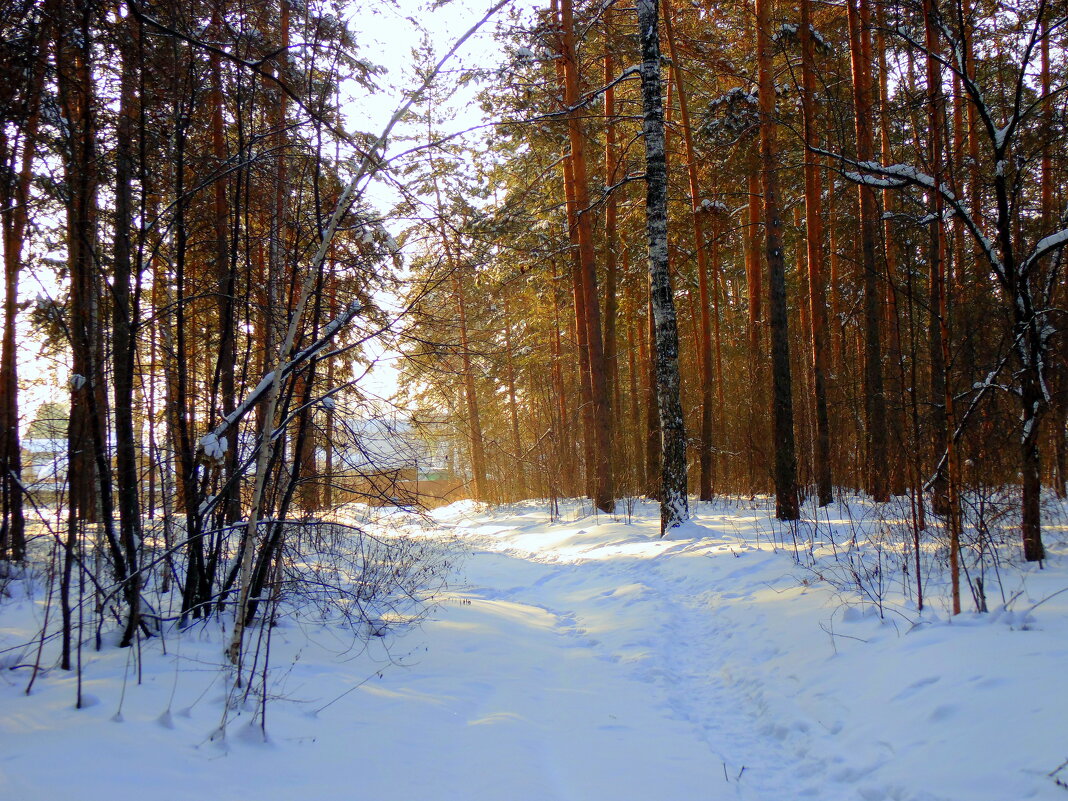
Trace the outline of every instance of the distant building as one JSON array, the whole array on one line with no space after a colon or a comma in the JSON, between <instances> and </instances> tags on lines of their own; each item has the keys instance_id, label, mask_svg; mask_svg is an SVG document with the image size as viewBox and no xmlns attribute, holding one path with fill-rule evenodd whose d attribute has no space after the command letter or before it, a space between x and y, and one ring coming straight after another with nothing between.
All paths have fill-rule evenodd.
<instances>
[{"instance_id":1,"label":"distant building","mask_svg":"<svg viewBox=\"0 0 1068 801\"><path fill-rule=\"evenodd\" d=\"M421 424L417 427L408 421L377 417L364 419L347 419L335 423L334 437L331 443L330 476L323 476L337 487L368 503L382 505L433 505L460 497L464 483L455 473L453 466L455 445L447 428L442 424ZM317 466L324 474L327 468L326 450L322 448L317 456Z\"/></svg>"},{"instance_id":2,"label":"distant building","mask_svg":"<svg viewBox=\"0 0 1068 801\"><path fill-rule=\"evenodd\" d=\"M465 481L455 470L457 445L447 424L431 422L415 425L410 421L384 417L335 419L330 443L319 442L316 454L316 476L306 475L303 480L332 486L334 503L358 501L376 505L435 505L462 497ZM50 505L58 501L67 483L67 433L69 410L61 403L44 404L22 440L23 482L39 503ZM244 461L250 457L257 438L253 433L244 430L239 440L239 454Z\"/></svg>"},{"instance_id":3,"label":"distant building","mask_svg":"<svg viewBox=\"0 0 1068 801\"><path fill-rule=\"evenodd\" d=\"M64 405L52 402L43 404L21 440L22 482L40 503L53 503L66 484L68 447L67 436L69 409Z\"/></svg>"},{"instance_id":4,"label":"distant building","mask_svg":"<svg viewBox=\"0 0 1068 801\"><path fill-rule=\"evenodd\" d=\"M22 439L22 478L24 486L42 501L51 501L55 495L66 483L67 469L67 439L35 438Z\"/></svg>"}]
</instances>

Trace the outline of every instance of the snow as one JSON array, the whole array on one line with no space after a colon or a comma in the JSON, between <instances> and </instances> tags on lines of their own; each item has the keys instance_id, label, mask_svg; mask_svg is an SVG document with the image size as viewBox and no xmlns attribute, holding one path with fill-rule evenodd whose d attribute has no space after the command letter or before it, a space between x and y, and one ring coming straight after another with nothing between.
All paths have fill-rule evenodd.
<instances>
[{"instance_id":1,"label":"snow","mask_svg":"<svg viewBox=\"0 0 1068 801\"><path fill-rule=\"evenodd\" d=\"M1045 253L1049 251L1063 246L1068 243L1068 229L1063 229L1041 239L1035 247L1036 253Z\"/></svg>"},{"instance_id":2,"label":"snow","mask_svg":"<svg viewBox=\"0 0 1068 801\"><path fill-rule=\"evenodd\" d=\"M227 441L213 432L209 432L199 440L199 448L206 458L214 462L220 463L224 461L227 448Z\"/></svg>"},{"instance_id":3,"label":"snow","mask_svg":"<svg viewBox=\"0 0 1068 801\"><path fill-rule=\"evenodd\" d=\"M772 35L772 41L778 41L784 38L789 39L794 38L798 35L799 27L797 24L785 23L780 25L779 29Z\"/></svg>"},{"instance_id":4,"label":"snow","mask_svg":"<svg viewBox=\"0 0 1068 801\"><path fill-rule=\"evenodd\" d=\"M51 668L26 697L27 667L0 670L0 799L289 799L301 797L451 801L647 801L653 799L980 801L1065 798L1068 694L1062 671L1068 654L1068 591L1063 508L1045 530L1050 557L1044 568L1001 562L1005 604L991 571L986 578L992 613L950 617L938 550L922 554L927 609L915 609L913 580L896 558L910 534L896 519L857 499L821 510L795 531L771 519L770 499L695 504L693 518L661 540L657 505L620 500L618 516L588 515L578 502L562 502L559 517L534 502L489 510L467 501L438 510L428 520L396 511L378 523L381 536L405 534L464 555L430 618L395 637L357 641L345 627L304 614L282 618L274 631L264 743L254 706L233 697L223 651L226 623L210 622L141 645L140 685L136 649L85 649L84 689L90 705L74 710L75 676ZM0 609L0 665L32 664L45 593L29 581L12 581ZM231 709L225 738L218 728L229 696Z\"/></svg>"},{"instance_id":5,"label":"snow","mask_svg":"<svg viewBox=\"0 0 1068 801\"><path fill-rule=\"evenodd\" d=\"M999 152L1004 150L1006 141L1009 133L1013 126L1015 120L1002 127L994 129L994 144L995 150Z\"/></svg>"},{"instance_id":6,"label":"snow","mask_svg":"<svg viewBox=\"0 0 1068 801\"><path fill-rule=\"evenodd\" d=\"M1041 239L1036 245L1034 250L1021 265L1019 271L1021 275L1026 275L1038 260L1050 252L1062 247L1068 244L1068 229L1063 229Z\"/></svg>"}]
</instances>

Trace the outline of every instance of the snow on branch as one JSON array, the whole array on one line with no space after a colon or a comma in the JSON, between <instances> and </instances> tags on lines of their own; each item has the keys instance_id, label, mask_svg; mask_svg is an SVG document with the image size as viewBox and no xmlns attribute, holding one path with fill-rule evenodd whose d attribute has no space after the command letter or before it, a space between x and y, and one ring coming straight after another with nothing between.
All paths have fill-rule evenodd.
<instances>
[{"instance_id":1,"label":"snow on branch","mask_svg":"<svg viewBox=\"0 0 1068 801\"><path fill-rule=\"evenodd\" d=\"M933 177L909 165L904 164L884 165L876 161L860 162L834 152L813 148L813 152L836 159L844 165L852 166L854 170L841 170L843 177L855 183L881 188L899 188L910 185L937 192L956 216L961 220L983 252L990 266L1004 285L1009 286L1008 275L995 247L983 233L973 216L947 184L937 183Z\"/></svg>"},{"instance_id":2,"label":"snow on branch","mask_svg":"<svg viewBox=\"0 0 1068 801\"><path fill-rule=\"evenodd\" d=\"M876 188L888 189L901 188L909 185L907 181L898 179L882 178L863 174L856 172L847 171L841 174L848 180L855 183Z\"/></svg>"},{"instance_id":3,"label":"snow on branch","mask_svg":"<svg viewBox=\"0 0 1068 801\"><path fill-rule=\"evenodd\" d=\"M235 425L261 400L266 396L276 378L283 379L293 373L296 368L313 357L327 347L340 330L348 324L364 307L357 301L353 301L344 311L324 327L318 339L308 347L294 354L277 370L269 372L230 414L226 415L217 426L199 440L198 451L211 461L221 461L224 457L226 446L226 434Z\"/></svg>"},{"instance_id":4,"label":"snow on branch","mask_svg":"<svg viewBox=\"0 0 1068 801\"><path fill-rule=\"evenodd\" d=\"M1020 265L1020 273L1025 276L1036 263L1046 255L1068 244L1068 228L1065 228L1041 239L1036 245L1033 251Z\"/></svg>"}]
</instances>

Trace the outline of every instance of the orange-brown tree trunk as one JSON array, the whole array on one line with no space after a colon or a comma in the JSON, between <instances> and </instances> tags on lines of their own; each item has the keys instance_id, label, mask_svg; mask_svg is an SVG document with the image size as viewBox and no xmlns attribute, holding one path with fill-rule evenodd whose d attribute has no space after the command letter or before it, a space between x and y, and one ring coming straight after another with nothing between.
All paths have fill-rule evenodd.
<instances>
[{"instance_id":1,"label":"orange-brown tree trunk","mask_svg":"<svg viewBox=\"0 0 1068 801\"><path fill-rule=\"evenodd\" d=\"M947 518L950 537L950 560L952 611L957 615L961 610L959 576L959 553L960 521L957 494L955 443L952 434L952 394L947 372L949 361L949 341L945 267L946 259L945 233L943 227L943 201L940 192L932 192L933 210L931 228L931 322L932 400L935 407L933 436L943 447L941 454L936 449L936 458L942 459L945 466L937 475L945 479L945 499L941 511ZM945 104L941 87L942 75L938 59L939 47L934 0L924 0L928 126L930 132L929 157L933 180L937 186L943 182L943 148L942 133L945 122ZM935 501L938 502L939 485L935 483Z\"/></svg>"},{"instance_id":2,"label":"orange-brown tree trunk","mask_svg":"<svg viewBox=\"0 0 1068 801\"><path fill-rule=\"evenodd\" d=\"M772 402L774 462L774 478L776 498L776 518L793 521L799 517L795 451L791 371L781 212L779 201L777 151L774 114L775 88L772 73L772 43L769 29L770 25L772 0L756 0L758 75L758 92L760 111L760 142L761 184L763 191L763 218L765 230L765 249L768 268L769 303L772 355Z\"/></svg>"},{"instance_id":3,"label":"orange-brown tree trunk","mask_svg":"<svg viewBox=\"0 0 1068 801\"><path fill-rule=\"evenodd\" d=\"M691 211L691 219L698 270L699 303L697 348L701 387L701 422L698 444L699 474L699 499L705 501L711 501L714 481L713 438L713 399L714 395L711 314L709 292L709 269L704 227L704 216L707 211L702 202L687 97L687 91L679 61L672 24L672 14L669 0L663 0L663 16L667 43L676 90L685 154Z\"/></svg>"},{"instance_id":4,"label":"orange-brown tree trunk","mask_svg":"<svg viewBox=\"0 0 1068 801\"><path fill-rule=\"evenodd\" d=\"M19 432L18 367L16 329L18 310L18 287L22 264L22 256L29 219L30 190L34 163L37 151L47 52L51 30L46 13L29 56L33 61L29 80L24 87L25 116L15 128L21 135L12 140L7 137L7 127L0 125L0 169L5 169L14 179L0 182L0 201L4 266L4 312L2 346L0 357L0 507L0 559L18 561L24 558L26 545L23 503L21 447Z\"/></svg>"},{"instance_id":5,"label":"orange-brown tree trunk","mask_svg":"<svg viewBox=\"0 0 1068 801\"><path fill-rule=\"evenodd\" d=\"M886 416L886 408L882 372L881 323L878 264L876 256L878 245L878 212L875 189L862 184L858 186L859 203L861 262L863 289L864 323L865 412L867 489L875 500L881 502L889 499ZM874 158L872 82L872 59L870 11L867 0L847 0L858 162L867 162Z\"/></svg>"},{"instance_id":6,"label":"orange-brown tree trunk","mask_svg":"<svg viewBox=\"0 0 1068 801\"><path fill-rule=\"evenodd\" d=\"M561 50L564 82L563 93L570 146L574 197L576 208L576 230L581 287L584 303L583 318L578 325L585 328L589 355L589 375L593 421L593 470L595 478L593 496L595 506L605 512L614 511L615 495L611 455L611 418L606 373L591 215L588 184L588 168L585 154L587 141L583 120L584 112L579 106L579 70L575 45L572 0L560 0Z\"/></svg>"},{"instance_id":7,"label":"orange-brown tree trunk","mask_svg":"<svg viewBox=\"0 0 1068 801\"><path fill-rule=\"evenodd\" d=\"M822 195L820 164L813 150L820 145L817 123L816 78L811 16L811 0L800 0L800 39L802 54L802 77L801 96L805 142L809 151L805 159L805 202L807 258L809 293L809 313L811 325L812 387L815 424L813 455L813 465L816 482L818 505L823 506L833 501L829 419L826 392L827 368L827 322Z\"/></svg>"}]
</instances>

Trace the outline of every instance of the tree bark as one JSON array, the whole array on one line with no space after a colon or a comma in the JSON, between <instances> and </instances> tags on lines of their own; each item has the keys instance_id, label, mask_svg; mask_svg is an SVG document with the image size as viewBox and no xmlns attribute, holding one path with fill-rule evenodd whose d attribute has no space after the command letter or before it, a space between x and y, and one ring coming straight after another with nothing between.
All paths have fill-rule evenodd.
<instances>
[{"instance_id":1,"label":"tree bark","mask_svg":"<svg viewBox=\"0 0 1068 801\"><path fill-rule=\"evenodd\" d=\"M30 79L24 87L25 114L21 121L20 137L10 141L5 130L0 130L0 163L13 177L0 185L0 201L4 264L4 312L2 346L0 357L0 497L0 560L21 561L25 556L25 519L23 505L21 442L19 433L18 370L16 327L18 312L18 286L22 263L22 255L29 219L30 189L38 143L47 51L51 35L50 8L38 25L32 53L28 54L33 61Z\"/></svg>"},{"instance_id":2,"label":"tree bark","mask_svg":"<svg viewBox=\"0 0 1068 801\"><path fill-rule=\"evenodd\" d=\"M887 395L894 400L894 405L888 408L888 433L893 441L889 445L892 451L890 470L890 494L903 495L906 490L908 467L907 463L905 411L906 405L898 298L899 287L898 244L895 239L894 224L892 217L895 207L894 192L887 188L882 194L884 215L883 236L886 269L885 316L886 334L889 341L888 354L890 368L887 375ZM880 152L884 163L893 163L890 132L892 124L889 111L889 75L885 36L886 24L884 6L876 5L876 44L879 73Z\"/></svg>"},{"instance_id":3,"label":"tree bark","mask_svg":"<svg viewBox=\"0 0 1068 801\"><path fill-rule=\"evenodd\" d=\"M593 419L595 472L594 503L601 511L612 512L616 504L611 455L611 421L599 303L585 152L587 138L582 121L583 110L579 106L578 66L574 38L574 20L571 0L560 0L561 41L564 81L564 103L566 108L574 183L582 290L585 304L585 324L589 349L589 365Z\"/></svg>"},{"instance_id":4,"label":"tree bark","mask_svg":"<svg viewBox=\"0 0 1068 801\"><path fill-rule=\"evenodd\" d=\"M677 321L668 262L667 175L664 137L664 115L662 102L657 0L637 0L637 10L642 59L641 63L644 141L646 158L646 218L652 307L655 321L657 395L663 451L661 477L661 535L685 521L689 515L688 509L685 424L680 399Z\"/></svg>"},{"instance_id":5,"label":"tree bark","mask_svg":"<svg viewBox=\"0 0 1068 801\"><path fill-rule=\"evenodd\" d=\"M210 56L210 90L212 154L217 172L212 188L215 276L218 289L218 346L216 371L221 410L224 418L230 415L236 407L236 383L235 370L237 359L235 305L236 281L236 264L233 260L227 230L229 210L226 181L221 174L227 162L227 151L224 137L221 57L213 51ZM222 487L226 497L220 504L223 522L228 525L235 524L241 515L241 501L237 482L232 480L238 468L238 455L236 432L229 432L226 441L226 453L223 463ZM212 29L221 36L222 9L225 0L220 0L212 7ZM235 214L237 196L235 192Z\"/></svg>"},{"instance_id":6,"label":"tree bark","mask_svg":"<svg viewBox=\"0 0 1068 801\"><path fill-rule=\"evenodd\" d=\"M774 477L776 500L776 518L793 521L799 517L791 376L784 258L777 172L777 154L774 117L775 91L771 69L772 45L769 31L772 0L756 0L758 75L758 94L760 110L760 149L765 247L768 269L770 325L772 342L773 419Z\"/></svg>"},{"instance_id":7,"label":"tree bark","mask_svg":"<svg viewBox=\"0 0 1068 801\"><path fill-rule=\"evenodd\" d=\"M664 0L663 14L666 36L675 84L685 151L693 233L698 270L699 309L698 357L701 387L701 421L698 454L700 468L699 497L703 502L712 500L714 476L713 446L713 402L714 390L712 344L712 330L709 290L709 270L703 218L708 210L703 206L698 179L696 158L687 99L687 91L680 66L673 33L669 0Z\"/></svg>"},{"instance_id":8,"label":"tree bark","mask_svg":"<svg viewBox=\"0 0 1068 801\"><path fill-rule=\"evenodd\" d=\"M662 447L661 422L657 391L657 332L651 297L647 305L645 330L640 338L645 347L645 377L644 392L646 400L644 483L646 494L650 499L661 500Z\"/></svg>"},{"instance_id":9,"label":"tree bark","mask_svg":"<svg viewBox=\"0 0 1068 801\"><path fill-rule=\"evenodd\" d=\"M506 376L509 401L509 410L512 438L512 445L517 472L513 494L519 500L527 497L526 465L522 446L517 399L517 385L511 321L506 292L503 296L504 329L506 356Z\"/></svg>"},{"instance_id":10,"label":"tree bark","mask_svg":"<svg viewBox=\"0 0 1068 801\"><path fill-rule=\"evenodd\" d=\"M1043 112L1043 138L1041 150L1041 165L1040 214L1043 231L1053 231L1056 223L1053 198L1054 185L1052 145L1056 112L1053 106L1050 55L1050 27L1048 21L1043 17L1040 46L1040 68L1041 94L1046 106ZM1068 497L1068 336L1062 331L1057 340L1057 350L1059 373L1054 382L1056 386L1051 412L1053 417L1052 434L1055 470L1053 485L1056 496L1061 499ZM1062 281L1059 292L1055 296L1055 302L1062 306L1066 297ZM1061 258L1059 253L1052 258Z\"/></svg>"},{"instance_id":11,"label":"tree bark","mask_svg":"<svg viewBox=\"0 0 1068 801\"><path fill-rule=\"evenodd\" d=\"M823 218L821 176L818 158L813 151L820 144L817 126L817 110L814 53L811 16L811 0L800 0L802 67L801 96L805 143L809 151L804 161L807 258L811 331L813 409L815 420L815 439L813 451L814 471L816 479L818 505L824 506L832 502L833 496L829 422L826 392L827 362L827 317L823 239Z\"/></svg>"},{"instance_id":12,"label":"tree bark","mask_svg":"<svg viewBox=\"0 0 1068 801\"><path fill-rule=\"evenodd\" d=\"M942 195L938 192L932 192L933 211L931 253L931 320L932 392L935 409L935 437L944 443L944 470L939 470L936 480L944 475L945 482L944 506L941 511L947 518L950 540L951 601L953 615L961 612L959 568L960 552L960 515L956 474L956 449L953 434L952 393L948 374L949 352L948 313L945 270L946 252ZM938 37L935 16L938 12L934 0L924 0L928 118L931 141L929 146L932 177L939 187L943 180L943 147L942 134L945 122L945 111L941 71L938 60ZM935 483L935 507L938 512L938 487ZM936 387L941 390L941 398L935 394Z\"/></svg>"},{"instance_id":13,"label":"tree bark","mask_svg":"<svg viewBox=\"0 0 1068 801\"><path fill-rule=\"evenodd\" d=\"M862 184L858 186L863 289L865 350L865 410L867 489L876 502L886 502L889 498L886 410L881 363L882 355L881 341L879 281L876 254L878 243L878 212L875 189ZM866 0L848 0L848 13L858 162L868 162L874 157L872 85L872 52L870 32L870 11Z\"/></svg>"},{"instance_id":14,"label":"tree bark","mask_svg":"<svg viewBox=\"0 0 1068 801\"><path fill-rule=\"evenodd\" d=\"M139 623L140 575L138 568L138 553L141 537L141 516L139 498L139 479L133 415L135 356L134 332L137 325L137 297L131 290L132 266L130 234L133 227L131 182L135 123L140 114L135 82L140 65L137 58L140 38L140 23L130 14L125 21L129 36L118 33L123 44L121 51L120 102L116 131L115 164L115 215L113 249L112 312L112 344L116 477L120 525L120 538L125 556L128 581L125 592L129 608L127 624L120 644L124 647L131 645Z\"/></svg>"},{"instance_id":15,"label":"tree bark","mask_svg":"<svg viewBox=\"0 0 1068 801\"><path fill-rule=\"evenodd\" d=\"M936 192L931 196L932 218L930 226L929 265L929 342L931 411L929 421L930 436L936 470L932 484L932 507L936 514L949 517L951 513L948 460L942 460L942 455L948 452L950 432L946 403L948 379L946 353L949 344L942 341L948 333L948 320L942 319L941 309L945 307L944 265L946 256L945 235L942 218L942 197ZM943 147L941 133L944 127L944 99L941 87L942 74L937 59L937 33L932 15L936 12L933 4L926 0L924 5L926 49L927 119L929 133L928 156L933 178L937 183L942 180Z\"/></svg>"},{"instance_id":16,"label":"tree bark","mask_svg":"<svg viewBox=\"0 0 1068 801\"><path fill-rule=\"evenodd\" d=\"M618 291L619 275L617 250L619 246L618 229L618 200L616 191L610 191L605 199L604 241L605 275L604 346L606 382L610 420L616 420L620 413L619 361L618 356ZM615 89L611 84L615 76L613 10L606 7L604 19L605 31L605 52L603 62L604 81L607 88L604 95L605 131L605 187L613 187L620 178L620 157L616 131L616 114ZM611 456L613 464L613 474L620 443L614 441ZM613 427L613 436L618 436Z\"/></svg>"},{"instance_id":17,"label":"tree bark","mask_svg":"<svg viewBox=\"0 0 1068 801\"><path fill-rule=\"evenodd\" d=\"M452 275L454 295L458 313L464 390L474 487L472 496L477 500L485 500L488 496L486 462L480 411L472 364L466 309L466 299L460 274L454 265ZM447 253L451 253L449 246L445 245Z\"/></svg>"},{"instance_id":18,"label":"tree bark","mask_svg":"<svg viewBox=\"0 0 1068 801\"><path fill-rule=\"evenodd\" d=\"M569 235L572 296L574 336L578 368L579 396L583 430L582 445L583 449L584 493L592 499L596 493L596 477L595 472L596 456L595 411L591 381L589 334L587 323L586 297L583 285L580 245L578 235L578 213L574 177L574 162L571 154L566 154L562 163L565 180L565 204Z\"/></svg>"}]
</instances>

